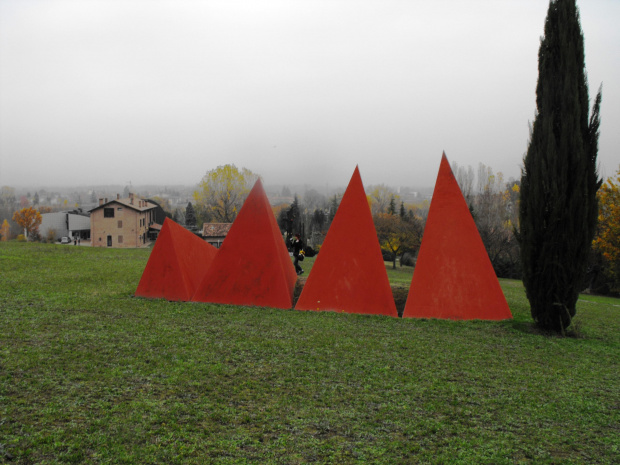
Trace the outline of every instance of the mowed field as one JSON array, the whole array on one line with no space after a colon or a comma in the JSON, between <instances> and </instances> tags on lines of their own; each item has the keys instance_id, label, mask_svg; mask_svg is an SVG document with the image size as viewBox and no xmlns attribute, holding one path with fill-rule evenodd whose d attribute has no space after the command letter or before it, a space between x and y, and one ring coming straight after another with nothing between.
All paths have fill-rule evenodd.
<instances>
[{"instance_id":1,"label":"mowed field","mask_svg":"<svg viewBox=\"0 0 620 465\"><path fill-rule=\"evenodd\" d=\"M522 284L517 281L500 281L515 319L503 322L426 320L146 300L132 297L151 250L123 250L12 242L0 244L0 463L23 464L88 463L242 464L365 463L620 464L620 300L582 295L572 337L562 338L539 333L532 324ZM413 270L405 268L388 272L394 285L406 289ZM301 265L309 271L312 259Z\"/></svg>"}]
</instances>

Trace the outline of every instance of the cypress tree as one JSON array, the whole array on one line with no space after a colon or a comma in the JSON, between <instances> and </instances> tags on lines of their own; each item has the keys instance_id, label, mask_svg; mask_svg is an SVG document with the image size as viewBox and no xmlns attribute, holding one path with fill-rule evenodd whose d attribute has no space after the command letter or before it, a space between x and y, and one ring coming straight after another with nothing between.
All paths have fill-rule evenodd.
<instances>
[{"instance_id":1,"label":"cypress tree","mask_svg":"<svg viewBox=\"0 0 620 465\"><path fill-rule=\"evenodd\" d=\"M532 316L538 327L563 333L576 313L576 302L583 283L587 257L595 231L598 211L596 193L601 184L596 168L600 117L601 90L597 95L590 118L589 113L588 85L585 70L583 37L576 0L551 0L549 7L538 57L539 76L536 91L537 112L532 126L521 179L520 220L519 238L523 268L523 281L530 304Z\"/></svg>"},{"instance_id":2,"label":"cypress tree","mask_svg":"<svg viewBox=\"0 0 620 465\"><path fill-rule=\"evenodd\" d=\"M302 234L301 217L301 212L298 198L296 193L293 202L287 213L287 219L288 223L287 232L289 236L297 233Z\"/></svg>"},{"instance_id":3,"label":"cypress tree","mask_svg":"<svg viewBox=\"0 0 620 465\"><path fill-rule=\"evenodd\" d=\"M185 222L186 226L192 228L196 226L197 222L195 211L191 202L189 202L186 208L185 215Z\"/></svg>"}]
</instances>

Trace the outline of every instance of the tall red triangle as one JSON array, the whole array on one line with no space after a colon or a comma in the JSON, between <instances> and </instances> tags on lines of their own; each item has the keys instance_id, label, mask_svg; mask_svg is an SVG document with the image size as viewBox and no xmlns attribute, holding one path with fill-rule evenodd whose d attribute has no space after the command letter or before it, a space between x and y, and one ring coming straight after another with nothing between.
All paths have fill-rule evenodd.
<instances>
[{"instance_id":1,"label":"tall red triangle","mask_svg":"<svg viewBox=\"0 0 620 465\"><path fill-rule=\"evenodd\" d=\"M490 320L500 320L513 318L468 207L444 153L441 162L420 249L403 315L405 317L435 318L461 320L477 319Z\"/></svg>"},{"instance_id":2,"label":"tall red triangle","mask_svg":"<svg viewBox=\"0 0 620 465\"><path fill-rule=\"evenodd\" d=\"M136 296L154 298L163 298L173 301L189 301L192 297L198 284L217 253L217 249L170 219L166 218L151 253L135 294Z\"/></svg>"},{"instance_id":3,"label":"tall red triangle","mask_svg":"<svg viewBox=\"0 0 620 465\"><path fill-rule=\"evenodd\" d=\"M259 178L253 187L212 264L207 272L193 297L194 301L291 309L292 305L296 274L262 184Z\"/></svg>"},{"instance_id":4,"label":"tall red triangle","mask_svg":"<svg viewBox=\"0 0 620 465\"><path fill-rule=\"evenodd\" d=\"M326 237L296 305L297 310L329 310L339 312L398 316L372 217L358 168L356 167Z\"/></svg>"}]
</instances>

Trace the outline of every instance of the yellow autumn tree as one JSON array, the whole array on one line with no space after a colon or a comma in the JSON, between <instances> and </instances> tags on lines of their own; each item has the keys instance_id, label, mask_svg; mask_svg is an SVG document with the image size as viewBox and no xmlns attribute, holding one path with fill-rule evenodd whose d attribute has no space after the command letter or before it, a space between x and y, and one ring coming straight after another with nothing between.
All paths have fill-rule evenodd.
<instances>
[{"instance_id":1,"label":"yellow autumn tree","mask_svg":"<svg viewBox=\"0 0 620 465\"><path fill-rule=\"evenodd\" d=\"M607 263L609 273L617 287L620 282L620 167L618 171L614 176L607 179L598 191L597 195L599 203L599 212L597 233L593 242L593 248L602 254Z\"/></svg>"},{"instance_id":2,"label":"yellow autumn tree","mask_svg":"<svg viewBox=\"0 0 620 465\"><path fill-rule=\"evenodd\" d=\"M24 229L24 235L27 239L34 233L38 230L39 225L41 224L42 218L41 214L35 209L31 207L26 207L14 213L12 218L18 225Z\"/></svg>"},{"instance_id":3,"label":"yellow autumn tree","mask_svg":"<svg viewBox=\"0 0 620 465\"><path fill-rule=\"evenodd\" d=\"M406 251L412 251L417 250L420 245L423 231L420 219L414 218L410 221L406 221L402 219L397 215L386 213L378 213L373 218L374 223L377 235L381 248L392 253L393 268L396 268L396 256Z\"/></svg>"},{"instance_id":4,"label":"yellow autumn tree","mask_svg":"<svg viewBox=\"0 0 620 465\"><path fill-rule=\"evenodd\" d=\"M391 202L398 202L401 198L389 187L382 184L381 185L371 186L369 187L369 191L367 195L367 199L373 215L388 212Z\"/></svg>"},{"instance_id":5,"label":"yellow autumn tree","mask_svg":"<svg viewBox=\"0 0 620 465\"><path fill-rule=\"evenodd\" d=\"M194 192L195 208L198 216L205 222L216 222L229 223L233 222L245 199L259 176L246 168L238 169L234 164L220 165L215 169L208 171L199 184L198 189Z\"/></svg>"},{"instance_id":6,"label":"yellow autumn tree","mask_svg":"<svg viewBox=\"0 0 620 465\"><path fill-rule=\"evenodd\" d=\"M9 240L10 234L10 226L7 220L5 219L2 224L0 228L0 232L1 240L5 242Z\"/></svg>"}]
</instances>

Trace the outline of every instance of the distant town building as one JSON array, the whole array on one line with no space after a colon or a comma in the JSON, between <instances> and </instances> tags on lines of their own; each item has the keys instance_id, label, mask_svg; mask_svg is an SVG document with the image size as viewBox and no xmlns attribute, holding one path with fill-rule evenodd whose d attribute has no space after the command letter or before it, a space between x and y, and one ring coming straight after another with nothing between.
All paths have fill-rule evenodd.
<instances>
[{"instance_id":1,"label":"distant town building","mask_svg":"<svg viewBox=\"0 0 620 465\"><path fill-rule=\"evenodd\" d=\"M41 215L42 220L39 229L39 233L42 238L47 238L51 230L54 234L54 241L64 237L68 237L73 240L73 238L79 238L82 240L90 240L90 230L91 226L89 213L78 209L70 211L47 213Z\"/></svg>"},{"instance_id":2,"label":"distant town building","mask_svg":"<svg viewBox=\"0 0 620 465\"><path fill-rule=\"evenodd\" d=\"M161 228L161 224L156 223L156 210L158 206L151 202L137 197L131 192L128 198L121 199L118 193L117 198L110 201L106 198L100 198L98 206L90 210L91 245L97 247L133 248L146 246L156 239L158 233Z\"/></svg>"},{"instance_id":3,"label":"distant town building","mask_svg":"<svg viewBox=\"0 0 620 465\"><path fill-rule=\"evenodd\" d=\"M233 223L204 223L202 233L204 240L215 247L219 249L221 245L229 231Z\"/></svg>"}]
</instances>

